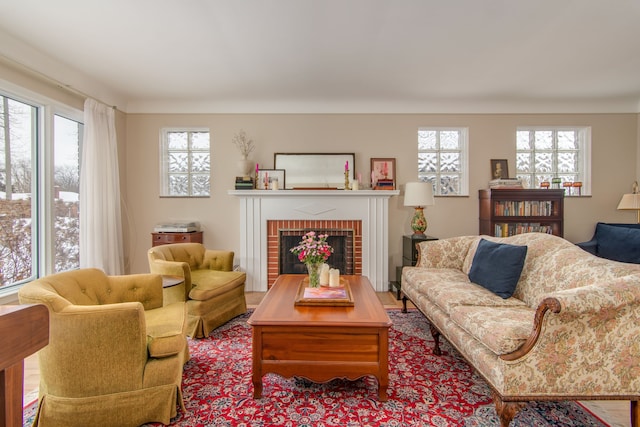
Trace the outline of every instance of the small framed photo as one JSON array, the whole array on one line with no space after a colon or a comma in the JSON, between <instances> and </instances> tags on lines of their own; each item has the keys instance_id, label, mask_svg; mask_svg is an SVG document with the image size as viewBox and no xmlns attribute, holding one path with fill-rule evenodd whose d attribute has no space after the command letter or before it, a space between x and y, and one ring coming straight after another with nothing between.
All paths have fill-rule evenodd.
<instances>
[{"instance_id":1,"label":"small framed photo","mask_svg":"<svg viewBox=\"0 0 640 427\"><path fill-rule=\"evenodd\" d=\"M505 179L509 178L508 165L508 161L505 159L490 159L491 167L491 179Z\"/></svg>"},{"instance_id":2,"label":"small framed photo","mask_svg":"<svg viewBox=\"0 0 640 427\"><path fill-rule=\"evenodd\" d=\"M285 189L286 182L285 181L286 172L285 169L258 169L258 175L256 185L256 189L261 190L274 190Z\"/></svg>"},{"instance_id":3,"label":"small framed photo","mask_svg":"<svg viewBox=\"0 0 640 427\"><path fill-rule=\"evenodd\" d=\"M371 188L375 190L395 190L396 186L396 158L371 158Z\"/></svg>"}]
</instances>

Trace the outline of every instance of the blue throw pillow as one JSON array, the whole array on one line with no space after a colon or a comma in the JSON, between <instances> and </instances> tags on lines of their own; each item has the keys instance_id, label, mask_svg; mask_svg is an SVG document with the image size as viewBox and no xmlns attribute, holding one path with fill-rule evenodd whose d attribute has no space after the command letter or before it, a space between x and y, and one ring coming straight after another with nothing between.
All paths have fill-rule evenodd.
<instances>
[{"instance_id":1,"label":"blue throw pillow","mask_svg":"<svg viewBox=\"0 0 640 427\"><path fill-rule=\"evenodd\" d=\"M514 292L523 268L527 252L527 247L493 242L484 239L480 239L469 273L469 279L476 284L480 285L501 297L505 299L511 297Z\"/></svg>"},{"instance_id":2,"label":"blue throw pillow","mask_svg":"<svg viewBox=\"0 0 640 427\"><path fill-rule=\"evenodd\" d=\"M640 264L640 229L598 224L596 232L596 237L598 244L597 251L597 255L603 258L623 262Z\"/></svg>"}]
</instances>

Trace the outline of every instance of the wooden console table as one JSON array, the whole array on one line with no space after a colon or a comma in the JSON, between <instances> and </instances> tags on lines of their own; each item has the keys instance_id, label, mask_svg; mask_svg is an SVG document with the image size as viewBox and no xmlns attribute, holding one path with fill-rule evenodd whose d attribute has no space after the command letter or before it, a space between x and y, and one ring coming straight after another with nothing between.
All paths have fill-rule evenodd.
<instances>
[{"instance_id":1,"label":"wooden console table","mask_svg":"<svg viewBox=\"0 0 640 427\"><path fill-rule=\"evenodd\" d=\"M43 305L20 305L18 306L0 306L0 335L4 343L0 348L0 399L1 403L0 414L0 427L23 426L23 393L24 359L48 344L49 340L49 313L47 307Z\"/></svg>"}]
</instances>

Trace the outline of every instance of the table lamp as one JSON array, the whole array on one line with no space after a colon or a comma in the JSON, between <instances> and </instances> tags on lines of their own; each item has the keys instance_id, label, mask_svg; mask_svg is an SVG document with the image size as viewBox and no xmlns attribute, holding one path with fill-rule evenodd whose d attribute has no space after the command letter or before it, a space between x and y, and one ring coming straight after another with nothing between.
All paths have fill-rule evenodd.
<instances>
[{"instance_id":1,"label":"table lamp","mask_svg":"<svg viewBox=\"0 0 640 427\"><path fill-rule=\"evenodd\" d=\"M624 194L617 208L619 210L635 210L637 215L637 223L640 223L640 194L638 194L638 184L636 180L632 187L632 193Z\"/></svg>"},{"instance_id":2,"label":"table lamp","mask_svg":"<svg viewBox=\"0 0 640 427\"><path fill-rule=\"evenodd\" d=\"M419 235L424 235L427 228L427 222L423 211L424 207L434 205L433 188L432 184L429 182L410 182L405 184L404 206L410 206L416 208L411 223L411 227L414 232L414 236Z\"/></svg>"}]
</instances>

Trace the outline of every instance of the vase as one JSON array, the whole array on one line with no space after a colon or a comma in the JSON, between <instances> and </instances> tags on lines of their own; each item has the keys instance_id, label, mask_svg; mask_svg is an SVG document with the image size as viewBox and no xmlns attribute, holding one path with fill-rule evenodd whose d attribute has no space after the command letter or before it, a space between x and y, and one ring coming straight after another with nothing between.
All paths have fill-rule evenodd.
<instances>
[{"instance_id":1,"label":"vase","mask_svg":"<svg viewBox=\"0 0 640 427\"><path fill-rule=\"evenodd\" d=\"M253 162L247 158L243 158L237 162L238 171L241 176L249 176L251 172L253 164Z\"/></svg>"},{"instance_id":2,"label":"vase","mask_svg":"<svg viewBox=\"0 0 640 427\"><path fill-rule=\"evenodd\" d=\"M323 263L305 263L309 274L309 287L316 288L314 287L319 287L320 277L320 271L322 267Z\"/></svg>"}]
</instances>

